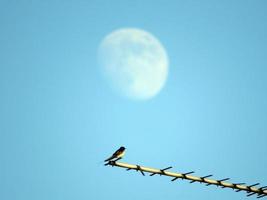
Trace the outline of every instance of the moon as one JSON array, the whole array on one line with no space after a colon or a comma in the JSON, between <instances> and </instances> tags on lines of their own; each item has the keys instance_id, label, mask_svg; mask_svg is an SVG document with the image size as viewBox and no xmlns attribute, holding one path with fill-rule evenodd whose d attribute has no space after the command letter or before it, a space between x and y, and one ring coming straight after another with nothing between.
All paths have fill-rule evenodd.
<instances>
[{"instance_id":1,"label":"moon","mask_svg":"<svg viewBox=\"0 0 267 200\"><path fill-rule=\"evenodd\" d=\"M147 100L157 95L161 90L165 84L168 74L168 57L165 49L158 39L149 32L135 28L122 28L114 31L107 35L102 41L99 46L98 52L98 56L102 71L104 75L114 90L120 94L131 99L140 100Z\"/></svg>"}]
</instances>

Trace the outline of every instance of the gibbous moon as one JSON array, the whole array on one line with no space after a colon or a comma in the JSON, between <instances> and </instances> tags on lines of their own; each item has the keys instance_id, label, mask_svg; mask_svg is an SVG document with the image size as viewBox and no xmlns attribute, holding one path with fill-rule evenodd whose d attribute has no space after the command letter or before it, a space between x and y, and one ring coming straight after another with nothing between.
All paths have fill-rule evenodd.
<instances>
[{"instance_id":1,"label":"gibbous moon","mask_svg":"<svg viewBox=\"0 0 267 200\"><path fill-rule=\"evenodd\" d=\"M122 95L132 99L141 100L146 100L151 98L158 94L164 85L168 74L168 59L166 51L158 39L151 34L143 30L134 28L127 28L123 29L119 29L109 34L104 38L99 47L98 57L104 74L112 87Z\"/></svg>"}]
</instances>

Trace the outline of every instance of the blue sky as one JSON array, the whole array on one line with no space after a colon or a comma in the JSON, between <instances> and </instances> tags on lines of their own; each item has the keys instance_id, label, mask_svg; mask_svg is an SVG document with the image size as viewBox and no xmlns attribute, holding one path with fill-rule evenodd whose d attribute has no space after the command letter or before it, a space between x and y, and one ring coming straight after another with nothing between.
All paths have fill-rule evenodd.
<instances>
[{"instance_id":1,"label":"blue sky","mask_svg":"<svg viewBox=\"0 0 267 200\"><path fill-rule=\"evenodd\" d=\"M266 0L207 1L115 1L27 1L1 0L0 5L0 153L0 199L8 200L111 199L193 199L244 199L244 194L236 193L228 189L223 190L198 184L189 184L185 181L170 182L168 178L159 176L147 177L117 168L104 167L101 162L122 144L127 147L125 162L160 168L171 166L178 172L196 171L197 176L212 174L218 179L231 177L233 182L260 183L267 185L267 144L267 36L267 4ZM123 98L112 91L101 74L97 61L97 48L104 36L114 30L122 27L136 27L150 32L160 40L168 53L170 63L168 79L164 88L156 97L148 101L139 102Z\"/></svg>"}]
</instances>

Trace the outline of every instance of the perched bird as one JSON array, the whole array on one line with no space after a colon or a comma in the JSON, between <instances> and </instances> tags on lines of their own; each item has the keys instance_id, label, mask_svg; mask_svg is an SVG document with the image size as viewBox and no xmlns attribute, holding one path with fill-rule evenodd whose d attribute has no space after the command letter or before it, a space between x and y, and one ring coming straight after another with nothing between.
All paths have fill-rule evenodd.
<instances>
[{"instance_id":1,"label":"perched bird","mask_svg":"<svg viewBox=\"0 0 267 200\"><path fill-rule=\"evenodd\" d=\"M125 154L125 150L126 148L122 146L123 147L120 147L117 151L113 153L113 155L105 160L105 162L113 160L121 159L124 155Z\"/></svg>"}]
</instances>

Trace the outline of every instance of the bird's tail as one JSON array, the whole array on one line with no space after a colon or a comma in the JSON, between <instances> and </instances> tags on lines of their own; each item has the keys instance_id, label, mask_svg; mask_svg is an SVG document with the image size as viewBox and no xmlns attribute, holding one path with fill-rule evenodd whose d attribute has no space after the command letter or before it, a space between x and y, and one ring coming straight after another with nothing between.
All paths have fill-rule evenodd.
<instances>
[{"instance_id":1,"label":"bird's tail","mask_svg":"<svg viewBox=\"0 0 267 200\"><path fill-rule=\"evenodd\" d=\"M113 159L115 157L113 156L112 156L108 158L103 162L107 162Z\"/></svg>"},{"instance_id":2,"label":"bird's tail","mask_svg":"<svg viewBox=\"0 0 267 200\"><path fill-rule=\"evenodd\" d=\"M104 162L107 162L113 159L111 158L107 158L109 159L104 160Z\"/></svg>"},{"instance_id":3,"label":"bird's tail","mask_svg":"<svg viewBox=\"0 0 267 200\"><path fill-rule=\"evenodd\" d=\"M108 163L111 159L109 158L107 159L103 161L104 160L100 161L99 162L98 164L104 164Z\"/></svg>"}]
</instances>

